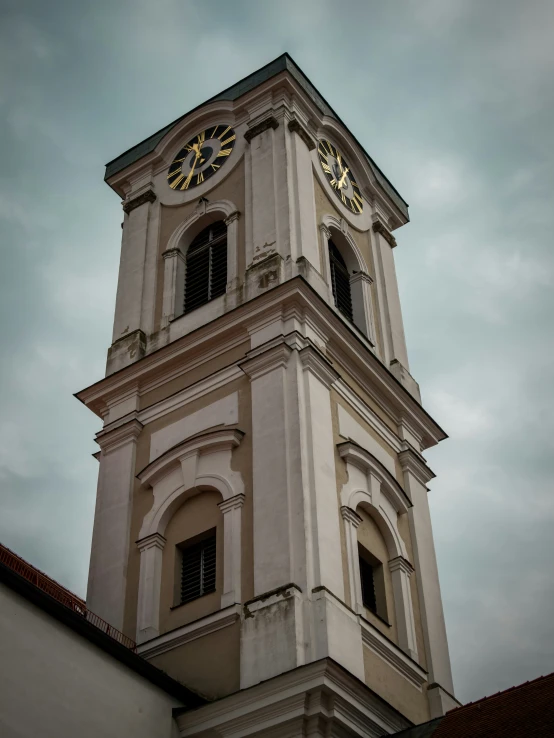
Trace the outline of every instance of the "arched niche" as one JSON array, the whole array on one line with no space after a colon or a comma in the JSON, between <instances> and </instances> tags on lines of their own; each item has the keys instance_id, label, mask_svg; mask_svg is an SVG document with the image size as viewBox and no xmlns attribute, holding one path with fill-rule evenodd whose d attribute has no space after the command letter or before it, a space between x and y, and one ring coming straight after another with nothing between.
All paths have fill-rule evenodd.
<instances>
[{"instance_id":1,"label":"arched niche","mask_svg":"<svg viewBox=\"0 0 554 738\"><path fill-rule=\"evenodd\" d=\"M244 502L244 483L240 474L231 468L232 451L239 445L244 434L237 429L223 429L195 435L175 446L147 466L138 476L142 485L151 488L153 493L153 505L143 520L137 545L141 553L137 621L137 642L142 643L159 635L160 594L166 527L173 514L189 499L205 490L216 490L221 496L219 507L223 515L223 585L221 599L221 608L241 602L241 509Z\"/></svg>"},{"instance_id":2,"label":"arched niche","mask_svg":"<svg viewBox=\"0 0 554 738\"><path fill-rule=\"evenodd\" d=\"M164 275L162 317L162 328L167 327L169 323L183 313L183 303L185 279L185 261L188 248L194 239L204 228L217 221L223 220L227 227L227 281L226 294L216 299L221 303L221 313L235 306L234 294L238 285L238 221L240 214L233 202L226 200L210 202L201 198L194 212L177 227L169 238L167 248L162 255L164 259Z\"/></svg>"},{"instance_id":3,"label":"arched niche","mask_svg":"<svg viewBox=\"0 0 554 738\"><path fill-rule=\"evenodd\" d=\"M335 305L335 300L333 292L329 243L332 241L340 253L348 271L350 292L352 303L352 309L353 323L372 345L376 344L372 296L372 287L373 281L368 273L368 269L362 254L351 233L347 222L331 214L326 214L322 219L320 226L322 260L324 267L324 278L327 284L330 304Z\"/></svg>"},{"instance_id":4,"label":"arched niche","mask_svg":"<svg viewBox=\"0 0 554 738\"><path fill-rule=\"evenodd\" d=\"M359 506L368 512L378 527L385 541L389 557L387 564L391 575L398 643L401 649L413 659L417 660L417 649L415 623L409 578L414 570L408 559L407 551L398 526L398 517L411 507L411 503L396 480L371 453L353 442L349 441L338 445L339 454L345 462L348 478L341 491L341 511L345 527L347 559L352 608L362 615L365 610L362 599L357 530L361 522L361 518L357 511Z\"/></svg>"}]
</instances>

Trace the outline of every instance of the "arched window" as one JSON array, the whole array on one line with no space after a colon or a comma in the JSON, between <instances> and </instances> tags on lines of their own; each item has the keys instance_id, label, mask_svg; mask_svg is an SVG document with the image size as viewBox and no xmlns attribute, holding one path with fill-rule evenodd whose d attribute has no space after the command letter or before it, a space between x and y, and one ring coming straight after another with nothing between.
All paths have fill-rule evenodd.
<instances>
[{"instance_id":1,"label":"arched window","mask_svg":"<svg viewBox=\"0 0 554 738\"><path fill-rule=\"evenodd\" d=\"M224 221L218 221L203 229L194 239L187 250L186 259L184 313L188 313L215 298L225 293L227 280L227 228Z\"/></svg>"},{"instance_id":2,"label":"arched window","mask_svg":"<svg viewBox=\"0 0 554 738\"><path fill-rule=\"evenodd\" d=\"M328 241L330 264L330 272L333 295L336 307L349 321L353 322L353 312L350 282L350 278L346 264L339 250L331 239Z\"/></svg>"}]
</instances>

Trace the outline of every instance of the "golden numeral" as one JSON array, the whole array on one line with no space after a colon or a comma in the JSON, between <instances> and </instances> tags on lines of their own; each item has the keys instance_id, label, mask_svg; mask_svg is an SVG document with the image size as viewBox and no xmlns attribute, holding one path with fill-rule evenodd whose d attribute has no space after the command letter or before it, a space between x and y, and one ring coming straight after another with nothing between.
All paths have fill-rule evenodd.
<instances>
[{"instance_id":1,"label":"golden numeral","mask_svg":"<svg viewBox=\"0 0 554 738\"><path fill-rule=\"evenodd\" d=\"M211 168L215 171L220 168L221 165L211 164Z\"/></svg>"},{"instance_id":2,"label":"golden numeral","mask_svg":"<svg viewBox=\"0 0 554 738\"><path fill-rule=\"evenodd\" d=\"M208 138L212 139L214 137L217 130L218 126L216 126L213 131L210 137Z\"/></svg>"},{"instance_id":3,"label":"golden numeral","mask_svg":"<svg viewBox=\"0 0 554 738\"><path fill-rule=\"evenodd\" d=\"M323 163L322 166L324 172L331 174L331 170L327 163Z\"/></svg>"},{"instance_id":4,"label":"golden numeral","mask_svg":"<svg viewBox=\"0 0 554 738\"><path fill-rule=\"evenodd\" d=\"M197 183L195 184L198 184L204 181L204 176L202 172L199 172L197 176Z\"/></svg>"},{"instance_id":5,"label":"golden numeral","mask_svg":"<svg viewBox=\"0 0 554 738\"><path fill-rule=\"evenodd\" d=\"M222 146L227 144L234 140L235 140L236 136L235 134L224 141L221 142Z\"/></svg>"},{"instance_id":6,"label":"golden numeral","mask_svg":"<svg viewBox=\"0 0 554 738\"><path fill-rule=\"evenodd\" d=\"M229 156L233 150L230 148L226 149L221 149L218 154L217 157Z\"/></svg>"},{"instance_id":7,"label":"golden numeral","mask_svg":"<svg viewBox=\"0 0 554 738\"><path fill-rule=\"evenodd\" d=\"M180 168L177 168L177 169L173 171L168 173L167 175L167 179L169 179L173 176L177 174L180 170Z\"/></svg>"},{"instance_id":8,"label":"golden numeral","mask_svg":"<svg viewBox=\"0 0 554 738\"><path fill-rule=\"evenodd\" d=\"M205 138L205 131L203 131L199 134L198 135L198 144L200 144L204 142Z\"/></svg>"},{"instance_id":9,"label":"golden numeral","mask_svg":"<svg viewBox=\"0 0 554 738\"><path fill-rule=\"evenodd\" d=\"M345 193L341 193L341 200L342 200L345 205L346 203L346 198L344 194Z\"/></svg>"},{"instance_id":10,"label":"golden numeral","mask_svg":"<svg viewBox=\"0 0 554 738\"><path fill-rule=\"evenodd\" d=\"M359 194L355 192L354 193L354 199L360 200L359 201L361 204L363 201Z\"/></svg>"},{"instance_id":11,"label":"golden numeral","mask_svg":"<svg viewBox=\"0 0 554 738\"><path fill-rule=\"evenodd\" d=\"M177 178L171 183L170 182L170 187L173 189L175 189L184 177L186 175L182 174Z\"/></svg>"},{"instance_id":12,"label":"golden numeral","mask_svg":"<svg viewBox=\"0 0 554 738\"><path fill-rule=\"evenodd\" d=\"M335 187L336 189L337 184L338 184L336 180L337 179L332 179L330 182L331 186Z\"/></svg>"},{"instance_id":13,"label":"golden numeral","mask_svg":"<svg viewBox=\"0 0 554 738\"><path fill-rule=\"evenodd\" d=\"M220 139L231 130L231 126L228 126L218 137L218 139Z\"/></svg>"}]
</instances>

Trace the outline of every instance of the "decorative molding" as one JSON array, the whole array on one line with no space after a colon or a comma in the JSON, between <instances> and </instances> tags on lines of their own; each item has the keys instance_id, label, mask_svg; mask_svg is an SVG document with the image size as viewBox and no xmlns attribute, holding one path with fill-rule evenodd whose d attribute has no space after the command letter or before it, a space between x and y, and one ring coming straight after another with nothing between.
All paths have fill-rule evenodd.
<instances>
[{"instance_id":1,"label":"decorative molding","mask_svg":"<svg viewBox=\"0 0 554 738\"><path fill-rule=\"evenodd\" d=\"M412 448L407 448L397 455L399 462L404 472L409 472L424 486L436 476L426 463L424 459L417 454Z\"/></svg>"},{"instance_id":2,"label":"decorative molding","mask_svg":"<svg viewBox=\"0 0 554 738\"><path fill-rule=\"evenodd\" d=\"M365 282L371 285L374 281L370 275L363 271L356 271L350 278L350 284L352 285L359 281Z\"/></svg>"},{"instance_id":3,"label":"decorative molding","mask_svg":"<svg viewBox=\"0 0 554 738\"><path fill-rule=\"evenodd\" d=\"M344 668L328 657L302 666L220 699L193 711L177 708L174 713L181 738L198 738L208 734L261 736L285 738L305 734L307 724L321 719L326 726L324 735L355 735L371 738L396 733L412 725L407 719Z\"/></svg>"},{"instance_id":4,"label":"decorative molding","mask_svg":"<svg viewBox=\"0 0 554 738\"><path fill-rule=\"evenodd\" d=\"M225 225L228 227L234 222L238 220L239 219L241 214L240 211L236 210L230 214L224 221Z\"/></svg>"},{"instance_id":5,"label":"decorative molding","mask_svg":"<svg viewBox=\"0 0 554 738\"><path fill-rule=\"evenodd\" d=\"M241 609L240 605L233 605L157 637L138 646L137 653L145 659L149 659L202 637L212 634L237 622L240 618Z\"/></svg>"},{"instance_id":6,"label":"decorative molding","mask_svg":"<svg viewBox=\"0 0 554 738\"><path fill-rule=\"evenodd\" d=\"M392 248L396 247L397 243L395 238L392 234L384 225L381 221L377 220L373 223L372 229L374 232L382 236L389 244Z\"/></svg>"},{"instance_id":7,"label":"decorative molding","mask_svg":"<svg viewBox=\"0 0 554 738\"><path fill-rule=\"evenodd\" d=\"M320 234L321 232L327 240L331 240L331 233L329 229L326 224L322 222L319 225Z\"/></svg>"},{"instance_id":8,"label":"decorative molding","mask_svg":"<svg viewBox=\"0 0 554 738\"><path fill-rule=\"evenodd\" d=\"M258 353L242 362L238 365L252 381L275 369L286 366L292 351L290 347L281 341L279 344L263 351L263 353Z\"/></svg>"},{"instance_id":9,"label":"decorative molding","mask_svg":"<svg viewBox=\"0 0 554 738\"><path fill-rule=\"evenodd\" d=\"M250 143L252 139L269 129L278 129L279 123L274 116L271 116L255 125L251 128L245 132L244 137L247 142Z\"/></svg>"},{"instance_id":10,"label":"decorative molding","mask_svg":"<svg viewBox=\"0 0 554 738\"><path fill-rule=\"evenodd\" d=\"M103 453L108 453L127 444L127 443L136 441L144 427L142 423L138 421L134 412L132 418L123 422L117 421L118 425L114 428L108 426L101 431L97 433L95 439Z\"/></svg>"},{"instance_id":11,"label":"decorative molding","mask_svg":"<svg viewBox=\"0 0 554 738\"><path fill-rule=\"evenodd\" d=\"M343 519L348 522L356 528L362 523L362 519L352 508L343 505L340 509Z\"/></svg>"},{"instance_id":12,"label":"decorative molding","mask_svg":"<svg viewBox=\"0 0 554 738\"><path fill-rule=\"evenodd\" d=\"M152 189L148 189L143 193L123 204L123 209L126 214L128 214L137 208L146 203L153 203L157 199L156 195Z\"/></svg>"},{"instance_id":13,"label":"decorative molding","mask_svg":"<svg viewBox=\"0 0 554 738\"><path fill-rule=\"evenodd\" d=\"M244 372L235 364L218 371L171 396L152 405L139 412L138 417L141 422L145 425L154 421L167 414L183 407L195 400L208 394L236 380L244 377Z\"/></svg>"},{"instance_id":14,"label":"decorative molding","mask_svg":"<svg viewBox=\"0 0 554 738\"><path fill-rule=\"evenodd\" d=\"M376 476L383 486L384 493L398 514L406 513L412 505L409 499L397 481L375 456L351 440L337 445L340 456L346 461L357 467L366 473L370 472Z\"/></svg>"},{"instance_id":15,"label":"decorative molding","mask_svg":"<svg viewBox=\"0 0 554 738\"><path fill-rule=\"evenodd\" d=\"M386 638L371 624L361 617L358 618L361 626L363 645L367 647L383 658L386 662L409 681L414 686L420 691L427 680L428 676L426 671L414 661L404 653L401 649Z\"/></svg>"},{"instance_id":16,"label":"decorative molding","mask_svg":"<svg viewBox=\"0 0 554 738\"><path fill-rule=\"evenodd\" d=\"M185 255L182 252L179 247L176 247L165 250L162 254L163 260L170 258L179 257L183 260L185 259Z\"/></svg>"},{"instance_id":17,"label":"decorative molding","mask_svg":"<svg viewBox=\"0 0 554 738\"><path fill-rule=\"evenodd\" d=\"M401 571L407 575L408 577L412 575L415 571L412 565L408 560L401 556L397 556L388 562L390 572Z\"/></svg>"},{"instance_id":18,"label":"decorative molding","mask_svg":"<svg viewBox=\"0 0 554 738\"><path fill-rule=\"evenodd\" d=\"M306 346L299 351L299 355L304 371L310 371L329 389L339 377L338 373L320 351L312 346Z\"/></svg>"},{"instance_id":19,"label":"decorative molding","mask_svg":"<svg viewBox=\"0 0 554 738\"><path fill-rule=\"evenodd\" d=\"M223 514L224 514L234 509L241 508L244 504L245 498L245 494L241 493L219 503L218 502L218 506Z\"/></svg>"},{"instance_id":20,"label":"decorative molding","mask_svg":"<svg viewBox=\"0 0 554 738\"><path fill-rule=\"evenodd\" d=\"M300 123L297 119L292 119L288 125L289 130L294 133L297 133L301 140L305 143L309 150L314 150L316 147L316 142L304 127Z\"/></svg>"},{"instance_id":21,"label":"decorative molding","mask_svg":"<svg viewBox=\"0 0 554 738\"><path fill-rule=\"evenodd\" d=\"M154 533L136 541L136 544L140 552L141 552L147 549L155 547L163 551L167 540L165 537L158 533Z\"/></svg>"},{"instance_id":22,"label":"decorative molding","mask_svg":"<svg viewBox=\"0 0 554 738\"><path fill-rule=\"evenodd\" d=\"M180 466L182 458L195 454L204 454L222 450L229 451L238 446L244 436L243 432L237 429L222 429L198 434L187 439L170 449L146 466L137 476L143 485L153 485L172 468Z\"/></svg>"}]
</instances>

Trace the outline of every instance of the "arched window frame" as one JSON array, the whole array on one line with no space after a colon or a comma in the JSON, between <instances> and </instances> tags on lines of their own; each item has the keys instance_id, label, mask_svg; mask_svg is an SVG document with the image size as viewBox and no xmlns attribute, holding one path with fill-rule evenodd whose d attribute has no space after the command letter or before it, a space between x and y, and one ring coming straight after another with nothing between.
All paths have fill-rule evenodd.
<instances>
[{"instance_id":1,"label":"arched window frame","mask_svg":"<svg viewBox=\"0 0 554 738\"><path fill-rule=\"evenodd\" d=\"M350 441L338 445L339 453L346 463L348 479L341 492L341 513L344 520L350 593L352 609L363 616L365 609L363 603L359 564L357 530L362 520L356 511L359 506L366 510L378 526L385 541L389 555L388 567L391 573L398 640L399 647L416 662L418 656L413 606L409 579L414 570L408 558L407 550L398 528L398 516L407 512L411 504L398 483L371 453Z\"/></svg>"},{"instance_id":2,"label":"arched window frame","mask_svg":"<svg viewBox=\"0 0 554 738\"><path fill-rule=\"evenodd\" d=\"M149 464L138 476L142 485L152 489L154 500L152 508L144 518L137 543L141 555L137 615L137 644L159 636L160 601L163 557L163 551L166 541L164 534L168 524L175 511L188 499L205 489L214 489L220 492L223 501L218 504L223 515L223 590L221 598L221 609L241 602L241 565L242 507L245 497L242 476L231 468L232 451L240 444L244 434L237 429L224 429L194 436L177 445Z\"/></svg>"},{"instance_id":3,"label":"arched window frame","mask_svg":"<svg viewBox=\"0 0 554 738\"><path fill-rule=\"evenodd\" d=\"M356 243L350 234L348 224L343 219L339 219L331 215L326 215L319 226L325 279L328 286L329 296L329 302L335 307L332 280L332 274L329 244L331 240L340 252L350 276L350 290L352 302L352 324L365 335L372 345L376 345L376 337L372 298L372 288L373 280L367 272L367 267Z\"/></svg>"},{"instance_id":4,"label":"arched window frame","mask_svg":"<svg viewBox=\"0 0 554 738\"><path fill-rule=\"evenodd\" d=\"M240 214L232 201L222 200L211 203L202 198L194 213L178 226L169 239L167 248L162 255L164 259L164 272L161 328L166 328L170 322L184 314L184 294L187 250L194 239L202 230L216 221L223 220L227 227L227 282L225 294L212 301L218 305L220 314L236 306L236 290L238 286L238 222ZM197 327L196 322L203 320L201 316L193 317L196 311L187 314L190 324L189 329Z\"/></svg>"}]
</instances>

